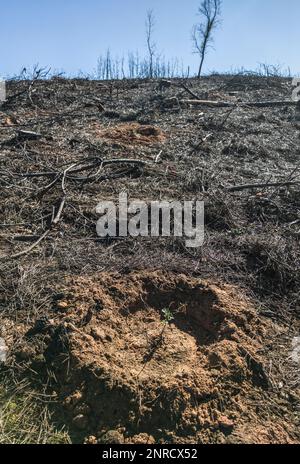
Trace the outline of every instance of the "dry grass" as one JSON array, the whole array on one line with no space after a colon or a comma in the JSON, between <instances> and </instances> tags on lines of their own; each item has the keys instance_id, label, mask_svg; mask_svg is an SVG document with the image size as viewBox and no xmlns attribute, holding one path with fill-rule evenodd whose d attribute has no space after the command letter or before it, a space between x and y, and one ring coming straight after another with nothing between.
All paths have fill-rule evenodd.
<instances>
[{"instance_id":1,"label":"dry grass","mask_svg":"<svg viewBox=\"0 0 300 464\"><path fill-rule=\"evenodd\" d=\"M39 392L33 390L28 381L23 381L17 382L7 378L3 379L1 374L0 383L0 444L62 444L71 443L68 434L61 428L55 428L52 421L52 416L49 410L49 397L43 395Z\"/></svg>"}]
</instances>

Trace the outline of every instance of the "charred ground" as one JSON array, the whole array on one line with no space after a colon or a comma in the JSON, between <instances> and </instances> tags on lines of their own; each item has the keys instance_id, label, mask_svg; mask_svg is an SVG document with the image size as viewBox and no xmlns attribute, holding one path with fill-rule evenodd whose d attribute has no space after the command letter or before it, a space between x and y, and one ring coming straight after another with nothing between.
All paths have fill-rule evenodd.
<instances>
[{"instance_id":1,"label":"charred ground","mask_svg":"<svg viewBox=\"0 0 300 464\"><path fill-rule=\"evenodd\" d=\"M9 362L2 375L27 378L55 404L64 404L64 413L52 419L65 423L74 440L150 441L209 442L299 442L299 367L289 360L292 337L299 334L300 231L299 148L300 125L295 104L254 105L250 102L291 101L292 79L245 76L214 76L200 80L144 81L98 81L57 79L9 82L7 99L0 108L1 216L1 334L10 348ZM121 191L127 191L129 199L154 200L205 200L205 245L200 249L187 249L183 238L100 240L96 233L95 205L104 200L117 200ZM209 288L216 301L201 315L209 320L216 312L224 315L212 329L186 318L192 302L204 297L196 292L197 284ZM116 398L119 403L119 416L104 406ZM127 323L132 324L134 349L128 345ZM230 102L229 106L215 107L199 100ZM175 321L164 321L163 309L174 312ZM121 357L132 360L123 371L120 367ZM133 297L130 292L133 283L141 290ZM160 424L161 411L167 411L167 420ZM226 286L226 305L219 296ZM69 369L60 372L62 361ZM127 163L110 160L131 159ZM102 395L94 397L99 386ZM193 364L187 355L193 353Z\"/></svg>"}]
</instances>

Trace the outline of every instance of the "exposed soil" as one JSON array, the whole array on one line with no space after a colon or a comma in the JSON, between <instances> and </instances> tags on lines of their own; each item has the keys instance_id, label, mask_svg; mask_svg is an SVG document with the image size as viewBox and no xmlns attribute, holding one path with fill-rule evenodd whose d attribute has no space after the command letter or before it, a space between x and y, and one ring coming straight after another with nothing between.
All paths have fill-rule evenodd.
<instances>
[{"instance_id":1,"label":"exposed soil","mask_svg":"<svg viewBox=\"0 0 300 464\"><path fill-rule=\"evenodd\" d=\"M300 264L299 116L294 106L220 108L185 105L180 102L191 97L181 85L187 86L202 99L233 102L291 100L291 80L250 76L215 76L198 80L175 80L166 85L155 81L91 82L83 79L9 82L8 99L0 110L0 163L1 202L0 213L1 319L0 334L9 348L7 366L16 378L27 379L39 392L51 394L52 423L63 423L75 442L176 443L299 443L300 400L300 366L291 355L294 337L299 336ZM205 242L202 248L188 249L181 237L101 239L96 235L96 207L100 200L118 201L119 193L127 191L129 199L151 200L205 200ZM137 162L118 165L101 162L125 158ZM57 223L52 223L61 207L62 212Z\"/></svg>"},{"instance_id":2,"label":"exposed soil","mask_svg":"<svg viewBox=\"0 0 300 464\"><path fill-rule=\"evenodd\" d=\"M280 328L269 321L261 321L251 304L238 289L228 285L217 285L183 275L160 271L144 271L122 275L115 273L100 273L93 277L69 277L65 287L60 287L54 297L54 318L49 321L39 321L28 334L32 346L37 345L33 359L43 353L47 367L54 374L56 381L55 390L64 406L67 419L90 442L92 436L100 441L107 440L107 431L118 433L119 439L129 443L142 439L147 442L219 442L292 443L298 439L293 426L293 409L290 402L272 394L272 386L265 370L261 354L264 343L282 332ZM166 320L164 312L170 310L171 320ZM264 403L263 409L254 407L255 403ZM272 421L268 416L272 410Z\"/></svg>"}]
</instances>

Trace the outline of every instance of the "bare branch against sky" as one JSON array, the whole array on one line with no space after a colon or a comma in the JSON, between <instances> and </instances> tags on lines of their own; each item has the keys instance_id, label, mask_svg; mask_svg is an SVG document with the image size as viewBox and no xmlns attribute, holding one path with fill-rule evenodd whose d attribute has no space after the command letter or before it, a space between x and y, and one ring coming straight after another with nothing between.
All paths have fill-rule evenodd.
<instances>
[{"instance_id":1,"label":"bare branch against sky","mask_svg":"<svg viewBox=\"0 0 300 464\"><path fill-rule=\"evenodd\" d=\"M149 61L149 77L153 79L153 68L154 60L156 49L156 45L154 41L153 40L153 35L155 23L155 19L153 10L148 10L147 13L145 27L146 25L146 40L148 53Z\"/></svg>"},{"instance_id":2,"label":"bare branch against sky","mask_svg":"<svg viewBox=\"0 0 300 464\"><path fill-rule=\"evenodd\" d=\"M211 46L213 42L213 33L216 28L220 22L222 0L203 0L199 8L198 13L201 18L199 24L194 25L192 33L192 39L195 53L199 54L200 62L198 72L198 78L200 78L205 58L208 51L209 46Z\"/></svg>"}]
</instances>

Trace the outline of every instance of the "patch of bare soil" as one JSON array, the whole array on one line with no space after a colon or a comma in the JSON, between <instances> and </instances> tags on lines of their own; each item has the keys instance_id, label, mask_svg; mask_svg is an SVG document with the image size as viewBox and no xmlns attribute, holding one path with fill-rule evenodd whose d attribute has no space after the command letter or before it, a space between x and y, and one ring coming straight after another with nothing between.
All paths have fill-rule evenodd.
<instances>
[{"instance_id":1,"label":"patch of bare soil","mask_svg":"<svg viewBox=\"0 0 300 464\"><path fill-rule=\"evenodd\" d=\"M46 346L44 353L48 370L52 371L56 380L55 389L63 404L67 420L76 429L82 431L88 442L101 441L134 443L145 442L194 442L293 443L297 439L292 430L292 412L290 404L272 393L272 386L264 368L264 358L260 354L263 342L280 329L274 324L258 318L254 309L237 288L229 285L218 285L185 275L162 271L141 271L123 275L116 273L100 273L92 277L70 277L66 286L55 295L55 317L46 328Z\"/></svg>"},{"instance_id":2,"label":"patch of bare soil","mask_svg":"<svg viewBox=\"0 0 300 464\"><path fill-rule=\"evenodd\" d=\"M127 124L120 124L112 128L99 128L96 124L95 130L96 136L102 139L116 142L123 145L150 145L162 143L166 140L166 136L163 131L159 128L151 125L142 125L138 123L129 123Z\"/></svg>"}]
</instances>

